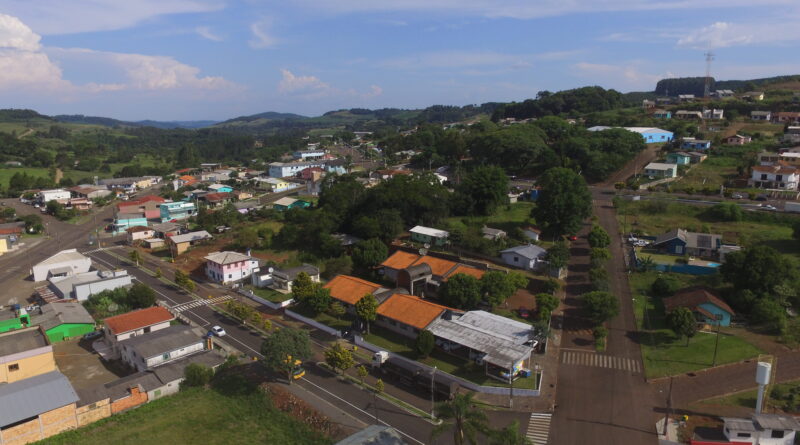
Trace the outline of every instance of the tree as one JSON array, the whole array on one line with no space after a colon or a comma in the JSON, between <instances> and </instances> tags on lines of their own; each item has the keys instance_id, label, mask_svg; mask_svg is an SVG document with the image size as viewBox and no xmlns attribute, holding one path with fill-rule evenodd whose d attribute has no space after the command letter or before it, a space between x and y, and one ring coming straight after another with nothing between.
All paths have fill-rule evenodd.
<instances>
[{"instance_id":1,"label":"tree","mask_svg":"<svg viewBox=\"0 0 800 445\"><path fill-rule=\"evenodd\" d=\"M333 316L338 320L345 314L346 310L342 304L337 301L333 301L330 305L328 309L328 313Z\"/></svg>"},{"instance_id":2,"label":"tree","mask_svg":"<svg viewBox=\"0 0 800 445\"><path fill-rule=\"evenodd\" d=\"M197 286L195 284L188 275L179 269L176 269L175 274L175 282L180 288L184 289L189 292L193 292Z\"/></svg>"},{"instance_id":3,"label":"tree","mask_svg":"<svg viewBox=\"0 0 800 445\"><path fill-rule=\"evenodd\" d=\"M276 371L285 373L290 385L292 380L292 372L294 368L294 362L298 360L302 361L308 359L311 355L310 339L307 331L303 330L286 327L274 332L264 340L261 347L261 351L265 366Z\"/></svg>"},{"instance_id":4,"label":"tree","mask_svg":"<svg viewBox=\"0 0 800 445\"><path fill-rule=\"evenodd\" d=\"M292 283L292 288L293 298L297 301L302 303L305 299L309 298L313 295L315 288L315 284L306 272L300 272Z\"/></svg>"},{"instance_id":5,"label":"tree","mask_svg":"<svg viewBox=\"0 0 800 445\"><path fill-rule=\"evenodd\" d=\"M753 323L764 325L770 332L777 333L782 331L786 324L786 312L785 308L772 298L765 297L757 300L751 311L750 317Z\"/></svg>"},{"instance_id":6,"label":"tree","mask_svg":"<svg viewBox=\"0 0 800 445\"><path fill-rule=\"evenodd\" d=\"M511 424L504 428L497 430L489 430L488 435L488 445L534 445L519 429L519 422L515 419Z\"/></svg>"},{"instance_id":7,"label":"tree","mask_svg":"<svg viewBox=\"0 0 800 445\"><path fill-rule=\"evenodd\" d=\"M464 177L458 186L453 197L456 209L460 213L466 215L490 215L494 213L497 207L508 202L507 196L509 180L504 170L498 166L482 166L476 168Z\"/></svg>"},{"instance_id":8,"label":"tree","mask_svg":"<svg viewBox=\"0 0 800 445\"><path fill-rule=\"evenodd\" d=\"M370 332L370 323L376 319L378 303L373 294L367 294L355 303L355 308L356 314L366 323L368 335Z\"/></svg>"},{"instance_id":9,"label":"tree","mask_svg":"<svg viewBox=\"0 0 800 445\"><path fill-rule=\"evenodd\" d=\"M239 246L246 249L250 249L259 245L259 239L258 234L255 230L249 229L244 230L240 230L236 236L236 240Z\"/></svg>"},{"instance_id":10,"label":"tree","mask_svg":"<svg viewBox=\"0 0 800 445\"><path fill-rule=\"evenodd\" d=\"M544 293L540 293L535 295L536 301L536 305L539 315L539 320L545 320L550 317L550 314L559 306L560 302L559 298L552 294Z\"/></svg>"},{"instance_id":11,"label":"tree","mask_svg":"<svg viewBox=\"0 0 800 445\"><path fill-rule=\"evenodd\" d=\"M579 230L584 220L591 215L591 195L584 179L572 170L565 168L551 168L538 178L537 184L542 188L532 213L533 217L550 232L556 235L575 233Z\"/></svg>"},{"instance_id":12,"label":"tree","mask_svg":"<svg viewBox=\"0 0 800 445\"><path fill-rule=\"evenodd\" d=\"M598 225L594 225L587 237L589 244L592 248L605 248L609 246L610 242L610 238L608 234L602 227Z\"/></svg>"},{"instance_id":13,"label":"tree","mask_svg":"<svg viewBox=\"0 0 800 445\"><path fill-rule=\"evenodd\" d=\"M708 209L709 215L718 220L723 221L729 221L733 222L742 221L743 217L743 212L741 207L735 203L719 203Z\"/></svg>"},{"instance_id":14,"label":"tree","mask_svg":"<svg viewBox=\"0 0 800 445\"><path fill-rule=\"evenodd\" d=\"M388 250L385 244L378 238L371 238L357 243L353 250L352 258L355 265L363 269L371 269L382 263L388 256Z\"/></svg>"},{"instance_id":15,"label":"tree","mask_svg":"<svg viewBox=\"0 0 800 445\"><path fill-rule=\"evenodd\" d=\"M688 346L690 338L696 334L697 330L697 324L694 315L691 310L685 307L679 307L674 309L667 314L666 322L669 327L679 338L686 337L686 346Z\"/></svg>"},{"instance_id":16,"label":"tree","mask_svg":"<svg viewBox=\"0 0 800 445\"><path fill-rule=\"evenodd\" d=\"M160 268L156 268L155 273L155 277L157 278L161 278L163 276L162 272Z\"/></svg>"},{"instance_id":17,"label":"tree","mask_svg":"<svg viewBox=\"0 0 800 445\"><path fill-rule=\"evenodd\" d=\"M468 442L473 445L477 443L477 434L486 431L488 421L485 413L481 410L475 407L473 399L475 394L471 393L458 394L451 400L438 405L437 411L443 422L432 430L432 438L439 437L443 432L452 428L453 432L453 441L455 445L463 445Z\"/></svg>"},{"instance_id":18,"label":"tree","mask_svg":"<svg viewBox=\"0 0 800 445\"><path fill-rule=\"evenodd\" d=\"M362 387L364 384L364 380L367 376L370 373L364 365L359 365L356 369L357 374L360 380Z\"/></svg>"},{"instance_id":19,"label":"tree","mask_svg":"<svg viewBox=\"0 0 800 445\"><path fill-rule=\"evenodd\" d=\"M142 258L138 250L135 249L129 252L129 259L133 262L135 263L136 267L138 267L140 263L141 261L142 263Z\"/></svg>"},{"instance_id":20,"label":"tree","mask_svg":"<svg viewBox=\"0 0 800 445\"><path fill-rule=\"evenodd\" d=\"M332 300L329 289L316 285L313 292L310 297L306 297L301 303L313 311L318 314L327 311L330 307Z\"/></svg>"},{"instance_id":21,"label":"tree","mask_svg":"<svg viewBox=\"0 0 800 445\"><path fill-rule=\"evenodd\" d=\"M507 273L499 271L487 271L480 279L481 291L486 301L493 307L501 303L510 297L517 289L509 278Z\"/></svg>"},{"instance_id":22,"label":"tree","mask_svg":"<svg viewBox=\"0 0 800 445\"><path fill-rule=\"evenodd\" d=\"M615 295L608 292L600 291L592 291L582 295L583 303L585 308L588 313L589 317L596 325L600 325L618 315L619 311L619 302Z\"/></svg>"},{"instance_id":23,"label":"tree","mask_svg":"<svg viewBox=\"0 0 800 445\"><path fill-rule=\"evenodd\" d=\"M343 347L338 341L331 347L325 350L324 354L326 363L338 372L343 372L353 366L355 362L351 351Z\"/></svg>"},{"instance_id":24,"label":"tree","mask_svg":"<svg viewBox=\"0 0 800 445\"><path fill-rule=\"evenodd\" d=\"M128 290L128 294L126 300L129 306L135 309L140 308L147 308L156 304L156 298L155 291L151 288L143 283L138 281Z\"/></svg>"},{"instance_id":25,"label":"tree","mask_svg":"<svg viewBox=\"0 0 800 445\"><path fill-rule=\"evenodd\" d=\"M461 309L470 310L475 308L481 300L482 295L481 290L481 285L478 279L473 276L461 273L449 277L440 290L440 297L445 304L449 306Z\"/></svg>"},{"instance_id":26,"label":"tree","mask_svg":"<svg viewBox=\"0 0 800 445\"><path fill-rule=\"evenodd\" d=\"M591 263L593 267L602 266L610 257L610 251L606 248L595 247L591 248L590 255Z\"/></svg>"},{"instance_id":27,"label":"tree","mask_svg":"<svg viewBox=\"0 0 800 445\"><path fill-rule=\"evenodd\" d=\"M338 275L348 275L352 273L353 263L351 256L343 255L338 257L329 259L324 263L324 270L322 274L324 278L331 279Z\"/></svg>"},{"instance_id":28,"label":"tree","mask_svg":"<svg viewBox=\"0 0 800 445\"><path fill-rule=\"evenodd\" d=\"M381 394L384 392L385 386L383 381L381 380L383 379L377 379L377 380L374 387L377 394Z\"/></svg>"},{"instance_id":29,"label":"tree","mask_svg":"<svg viewBox=\"0 0 800 445\"><path fill-rule=\"evenodd\" d=\"M184 368L184 376L185 378L182 384L189 387L201 387L208 384L213 376L214 372L210 367L197 363L191 363Z\"/></svg>"},{"instance_id":30,"label":"tree","mask_svg":"<svg viewBox=\"0 0 800 445\"><path fill-rule=\"evenodd\" d=\"M674 277L667 275L661 275L652 282L651 291L654 296L661 297L665 297L673 295L681 287L681 283Z\"/></svg>"},{"instance_id":31,"label":"tree","mask_svg":"<svg viewBox=\"0 0 800 445\"><path fill-rule=\"evenodd\" d=\"M435 343L435 339L433 334L428 330L421 330L418 335L415 342L415 350L419 353L421 357L427 357L432 351L434 347Z\"/></svg>"},{"instance_id":32,"label":"tree","mask_svg":"<svg viewBox=\"0 0 800 445\"><path fill-rule=\"evenodd\" d=\"M570 256L569 249L564 241L558 241L548 249L545 258L552 270L557 270L567 266Z\"/></svg>"},{"instance_id":33,"label":"tree","mask_svg":"<svg viewBox=\"0 0 800 445\"><path fill-rule=\"evenodd\" d=\"M748 289L760 295L768 294L778 285L795 280L799 274L790 261L773 248L765 245L760 244L744 250L726 255L726 262L719 268L724 279L732 284L738 289Z\"/></svg>"}]
</instances>

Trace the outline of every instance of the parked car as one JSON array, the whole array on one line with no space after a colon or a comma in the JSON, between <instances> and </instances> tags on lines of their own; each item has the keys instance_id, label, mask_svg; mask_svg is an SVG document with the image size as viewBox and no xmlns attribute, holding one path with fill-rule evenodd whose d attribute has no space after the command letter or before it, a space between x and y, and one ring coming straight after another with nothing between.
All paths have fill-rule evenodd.
<instances>
[{"instance_id":1,"label":"parked car","mask_svg":"<svg viewBox=\"0 0 800 445\"><path fill-rule=\"evenodd\" d=\"M575 235L570 235L566 237L569 238L567 239L571 241L575 241L579 238Z\"/></svg>"},{"instance_id":2,"label":"parked car","mask_svg":"<svg viewBox=\"0 0 800 445\"><path fill-rule=\"evenodd\" d=\"M731 198L736 199L743 199L744 197L745 196L739 193L733 193L732 195L731 193Z\"/></svg>"},{"instance_id":3,"label":"parked car","mask_svg":"<svg viewBox=\"0 0 800 445\"><path fill-rule=\"evenodd\" d=\"M102 336L103 332L104 331L96 330L98 331L93 331L85 334L83 337L84 340L91 340L96 338Z\"/></svg>"},{"instance_id":4,"label":"parked car","mask_svg":"<svg viewBox=\"0 0 800 445\"><path fill-rule=\"evenodd\" d=\"M218 337L221 337L226 335L226 331L221 327L218 325L216 325L211 328L211 333L212 333Z\"/></svg>"},{"instance_id":5,"label":"parked car","mask_svg":"<svg viewBox=\"0 0 800 445\"><path fill-rule=\"evenodd\" d=\"M771 205L768 204L766 205L761 206L761 209L769 211L777 211L777 208Z\"/></svg>"},{"instance_id":6,"label":"parked car","mask_svg":"<svg viewBox=\"0 0 800 445\"><path fill-rule=\"evenodd\" d=\"M518 315L522 318L527 319L530 317L530 313L528 309L524 307L520 307L517 309Z\"/></svg>"}]
</instances>

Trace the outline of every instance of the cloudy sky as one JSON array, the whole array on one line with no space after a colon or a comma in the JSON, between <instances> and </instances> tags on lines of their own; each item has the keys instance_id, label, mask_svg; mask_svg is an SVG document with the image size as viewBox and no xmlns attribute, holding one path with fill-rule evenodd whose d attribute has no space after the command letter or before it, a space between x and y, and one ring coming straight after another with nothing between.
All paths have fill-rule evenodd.
<instances>
[{"instance_id":1,"label":"cloudy sky","mask_svg":"<svg viewBox=\"0 0 800 445\"><path fill-rule=\"evenodd\" d=\"M334 109L356 107L422 107L434 104L463 104L526 99L543 90L557 90L586 85L599 85L624 91L652 90L659 78L705 74L704 52L711 50L716 54L711 73L718 79L736 79L800 73L799 0L186 0L0 0L0 107L31 108L46 114L85 114L127 119L189 120L194 119L223 119L270 110L315 115Z\"/></svg>"}]
</instances>

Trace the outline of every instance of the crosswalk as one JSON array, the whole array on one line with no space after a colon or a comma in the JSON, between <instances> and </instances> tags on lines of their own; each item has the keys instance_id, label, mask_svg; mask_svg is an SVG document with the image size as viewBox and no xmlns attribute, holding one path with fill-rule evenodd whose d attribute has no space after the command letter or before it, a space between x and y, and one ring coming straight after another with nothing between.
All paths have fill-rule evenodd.
<instances>
[{"instance_id":1,"label":"crosswalk","mask_svg":"<svg viewBox=\"0 0 800 445\"><path fill-rule=\"evenodd\" d=\"M531 414L526 435L533 445L546 445L548 440L551 420L552 415L545 413L531 413Z\"/></svg>"},{"instance_id":2,"label":"crosswalk","mask_svg":"<svg viewBox=\"0 0 800 445\"><path fill-rule=\"evenodd\" d=\"M189 302L178 304L169 308L173 312L178 313L194 308L206 305L216 304L227 301L232 299L233 297L229 295L225 295L223 296L217 297L209 299L202 299L194 300Z\"/></svg>"},{"instance_id":3,"label":"crosswalk","mask_svg":"<svg viewBox=\"0 0 800 445\"><path fill-rule=\"evenodd\" d=\"M86 255L105 251L115 249L121 249L124 247L122 246L108 246L110 247L97 248L89 250L88 250L81 252Z\"/></svg>"},{"instance_id":4,"label":"crosswalk","mask_svg":"<svg viewBox=\"0 0 800 445\"><path fill-rule=\"evenodd\" d=\"M636 373L641 373L641 368L638 361L631 359L587 352L571 351L563 351L561 357L561 364L598 367L621 370Z\"/></svg>"}]
</instances>

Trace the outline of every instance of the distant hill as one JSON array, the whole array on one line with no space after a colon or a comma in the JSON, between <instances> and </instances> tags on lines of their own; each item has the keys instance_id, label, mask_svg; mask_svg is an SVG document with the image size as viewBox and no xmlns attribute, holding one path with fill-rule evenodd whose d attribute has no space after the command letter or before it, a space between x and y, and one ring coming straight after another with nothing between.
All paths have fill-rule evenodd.
<instances>
[{"instance_id":1,"label":"distant hill","mask_svg":"<svg viewBox=\"0 0 800 445\"><path fill-rule=\"evenodd\" d=\"M146 126L164 129L174 129L176 128L193 129L208 127L217 124L218 121L207 120L185 121L162 121L145 120L132 123L141 126Z\"/></svg>"},{"instance_id":2,"label":"distant hill","mask_svg":"<svg viewBox=\"0 0 800 445\"><path fill-rule=\"evenodd\" d=\"M719 89L728 89L736 91L742 91L758 89L767 89L774 85L779 85L789 83L794 83L800 81L800 75L791 75L787 76L779 76L747 80L723 80L718 81L712 77L710 84L711 91ZM658 82L655 89L657 95L666 96L664 95L675 96L681 94L693 94L696 96L703 96L706 77L684 77L682 78L675 78L663 79Z\"/></svg>"},{"instance_id":3,"label":"distant hill","mask_svg":"<svg viewBox=\"0 0 800 445\"><path fill-rule=\"evenodd\" d=\"M120 127L142 127L146 126L164 129L186 128L189 129L201 128L213 125L218 121L205 120L191 121L157 121L153 120L131 121L124 121L111 118L94 116L74 115L58 115L53 117L54 120L65 123L82 124L99 125L113 128Z\"/></svg>"},{"instance_id":4,"label":"distant hill","mask_svg":"<svg viewBox=\"0 0 800 445\"><path fill-rule=\"evenodd\" d=\"M23 122L33 120L53 120L50 117L40 114L34 110L26 109L0 109L0 122Z\"/></svg>"}]
</instances>

